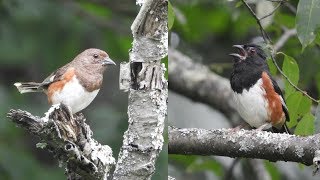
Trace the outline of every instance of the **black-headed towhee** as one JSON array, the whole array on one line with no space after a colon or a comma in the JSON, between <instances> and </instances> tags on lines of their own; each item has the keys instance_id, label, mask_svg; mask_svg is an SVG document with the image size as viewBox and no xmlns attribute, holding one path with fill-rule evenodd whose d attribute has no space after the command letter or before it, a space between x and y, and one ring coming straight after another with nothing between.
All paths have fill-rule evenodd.
<instances>
[{"instance_id":1,"label":"black-headed towhee","mask_svg":"<svg viewBox=\"0 0 320 180\"><path fill-rule=\"evenodd\" d=\"M14 84L18 89L20 93L39 92L44 92L47 96L50 104L57 104L62 103L68 106L73 114L77 113L85 108L91 103L98 93L102 85L103 78L103 74L106 69L107 65L115 65L115 62L111 60L106 52L99 49L95 49L91 48L84 51L74 58L71 62L60 68L55 71L45 79L42 83L28 82L18 82Z\"/></svg>"},{"instance_id":2,"label":"black-headed towhee","mask_svg":"<svg viewBox=\"0 0 320 180\"><path fill-rule=\"evenodd\" d=\"M250 125L260 130L272 128L274 132L283 132L290 133L285 121L289 121L289 114L281 90L274 79L271 77L266 60L266 55L260 46L253 44L247 44L245 45L234 45L239 51L239 53L230 54L234 60L234 65L230 80L232 90L233 90L235 106L241 117Z\"/></svg>"}]
</instances>

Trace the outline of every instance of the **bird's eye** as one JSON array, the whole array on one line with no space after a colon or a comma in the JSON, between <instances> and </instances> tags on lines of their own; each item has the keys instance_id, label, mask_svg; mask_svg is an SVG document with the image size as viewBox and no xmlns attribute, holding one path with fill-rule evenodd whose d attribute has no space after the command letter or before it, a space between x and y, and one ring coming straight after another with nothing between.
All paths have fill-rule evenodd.
<instances>
[{"instance_id":1,"label":"bird's eye","mask_svg":"<svg viewBox=\"0 0 320 180\"><path fill-rule=\"evenodd\" d=\"M255 48L249 48L249 52L252 54L254 54L256 52Z\"/></svg>"},{"instance_id":2,"label":"bird's eye","mask_svg":"<svg viewBox=\"0 0 320 180\"><path fill-rule=\"evenodd\" d=\"M98 55L96 54L93 55L94 58L98 58Z\"/></svg>"}]
</instances>

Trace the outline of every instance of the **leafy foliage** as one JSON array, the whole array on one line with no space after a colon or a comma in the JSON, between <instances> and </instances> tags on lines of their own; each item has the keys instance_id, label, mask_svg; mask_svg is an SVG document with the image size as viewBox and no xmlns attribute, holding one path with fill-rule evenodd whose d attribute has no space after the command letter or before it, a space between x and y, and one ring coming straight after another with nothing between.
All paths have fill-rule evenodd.
<instances>
[{"instance_id":1,"label":"leafy foliage","mask_svg":"<svg viewBox=\"0 0 320 180\"><path fill-rule=\"evenodd\" d=\"M296 25L297 29L298 37L302 45L303 49L307 47L309 45L315 40L317 33L317 28L319 28L320 24L319 18L320 16L320 0L300 0L298 4L297 10L296 21Z\"/></svg>"},{"instance_id":2,"label":"leafy foliage","mask_svg":"<svg viewBox=\"0 0 320 180\"><path fill-rule=\"evenodd\" d=\"M295 134L300 135L301 135L305 136L314 134L314 116L310 113L308 113L303 116L303 117L300 121L295 130Z\"/></svg>"}]
</instances>

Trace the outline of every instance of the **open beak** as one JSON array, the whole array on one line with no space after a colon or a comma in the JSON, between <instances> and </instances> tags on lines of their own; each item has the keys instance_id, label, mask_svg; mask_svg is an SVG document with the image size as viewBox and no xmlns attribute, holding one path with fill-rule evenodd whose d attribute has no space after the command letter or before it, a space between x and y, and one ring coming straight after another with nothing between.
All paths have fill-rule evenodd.
<instances>
[{"instance_id":1,"label":"open beak","mask_svg":"<svg viewBox=\"0 0 320 180\"><path fill-rule=\"evenodd\" d=\"M247 53L244 48L243 45L233 45L233 47L237 48L239 52L240 53L236 53L228 54L233 57L234 57L235 60L245 60L247 57Z\"/></svg>"},{"instance_id":2,"label":"open beak","mask_svg":"<svg viewBox=\"0 0 320 180\"><path fill-rule=\"evenodd\" d=\"M116 63L108 57L104 59L102 63L103 66L110 65L116 65Z\"/></svg>"}]
</instances>

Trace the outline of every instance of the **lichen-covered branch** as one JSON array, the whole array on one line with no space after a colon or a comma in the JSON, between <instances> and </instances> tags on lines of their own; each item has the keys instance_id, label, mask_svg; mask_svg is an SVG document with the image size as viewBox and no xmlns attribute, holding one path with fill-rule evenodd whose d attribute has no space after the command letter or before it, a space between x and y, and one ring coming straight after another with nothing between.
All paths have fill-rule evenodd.
<instances>
[{"instance_id":1,"label":"lichen-covered branch","mask_svg":"<svg viewBox=\"0 0 320 180\"><path fill-rule=\"evenodd\" d=\"M243 130L236 131L232 129L223 129L209 130L192 128L194 129L180 129L169 127L169 154L201 155L213 155L233 157L255 158L273 161L287 161L298 162L307 165L311 165L318 162L316 154L316 151L320 149L320 135L318 134L312 136L304 137L286 134L274 133L264 131L252 130Z\"/></svg>"},{"instance_id":2,"label":"lichen-covered branch","mask_svg":"<svg viewBox=\"0 0 320 180\"><path fill-rule=\"evenodd\" d=\"M143 180L150 179L155 171L155 162L163 146L163 138L162 134L165 126L164 122L167 110L167 99L168 95L167 88L167 82L164 77L165 67L161 63L161 59L167 56L168 46L167 9L168 0L145 0L145 1L138 1L143 4L138 14L131 27L134 39L132 48L130 52L130 63L121 63L120 76L120 87L122 90L129 91L129 100L128 113L129 121L128 129L125 133L123 143L119 155L113 179L130 180Z\"/></svg>"},{"instance_id":3,"label":"lichen-covered branch","mask_svg":"<svg viewBox=\"0 0 320 180\"><path fill-rule=\"evenodd\" d=\"M53 153L54 157L62 164L66 167L66 173L69 180L76 180L80 179L93 180L105 180L109 174L110 170L115 165L115 160L112 155L112 151L110 147L106 145L102 145L92 138L92 132L89 127L85 122L85 117L81 114L71 116L71 113L67 107L63 105L57 105L50 108L45 117L41 118L33 115L28 112L20 110L15 110L11 109L8 116L12 121L29 132L39 137L40 141L37 145L37 147L46 149Z\"/></svg>"},{"instance_id":4,"label":"lichen-covered branch","mask_svg":"<svg viewBox=\"0 0 320 180\"><path fill-rule=\"evenodd\" d=\"M229 118L233 124L237 124L239 117L234 107L234 104L232 98L230 98L232 95L232 91L230 85L229 80L216 74L211 72L209 68L201 64L193 62L189 57L174 49L169 49L169 77L169 89L186 96L191 99L195 101L200 102L207 104L220 111Z\"/></svg>"}]
</instances>

